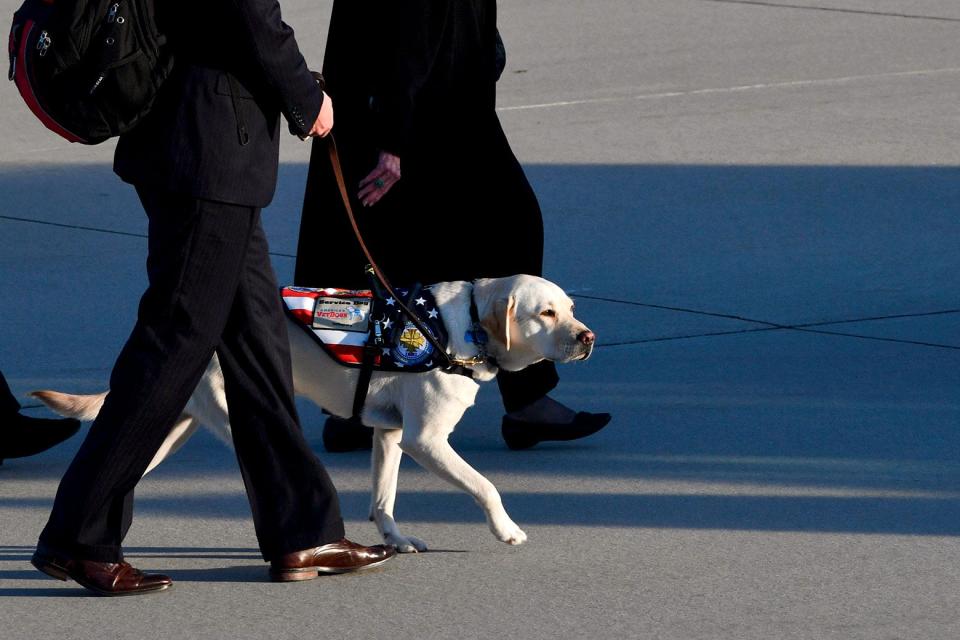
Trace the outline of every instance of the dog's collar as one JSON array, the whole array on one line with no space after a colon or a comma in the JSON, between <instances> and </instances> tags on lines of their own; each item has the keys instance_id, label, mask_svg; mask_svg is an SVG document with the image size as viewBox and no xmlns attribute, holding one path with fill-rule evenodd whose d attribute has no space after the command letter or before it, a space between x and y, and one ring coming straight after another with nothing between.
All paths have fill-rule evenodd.
<instances>
[{"instance_id":1,"label":"dog's collar","mask_svg":"<svg viewBox=\"0 0 960 640\"><path fill-rule=\"evenodd\" d=\"M465 337L466 342L476 344L480 355L486 356L486 346L489 340L488 334L482 327L480 323L478 308L473 293L473 287L471 284L471 289L469 310L471 321L471 329L466 332Z\"/></svg>"},{"instance_id":2,"label":"dog's collar","mask_svg":"<svg viewBox=\"0 0 960 640\"><path fill-rule=\"evenodd\" d=\"M445 371L472 377L472 368L486 366L494 370L499 369L496 360L487 353L486 346L489 340L489 336L480 323L479 313L474 296L474 283L470 282L470 301L469 310L471 321L471 327L465 333L464 338L467 343L476 345L478 354L464 358L457 357L455 354L451 354L450 359L453 366L449 367Z\"/></svg>"}]
</instances>

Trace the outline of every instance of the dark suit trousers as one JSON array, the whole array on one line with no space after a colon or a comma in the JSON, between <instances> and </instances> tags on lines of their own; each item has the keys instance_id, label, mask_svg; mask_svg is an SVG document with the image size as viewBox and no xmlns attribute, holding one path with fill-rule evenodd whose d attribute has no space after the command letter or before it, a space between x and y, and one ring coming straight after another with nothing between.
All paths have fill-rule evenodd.
<instances>
[{"instance_id":1,"label":"dark suit trousers","mask_svg":"<svg viewBox=\"0 0 960 640\"><path fill-rule=\"evenodd\" d=\"M149 219L148 288L140 302L138 320L113 369L107 400L60 484L50 519L39 539L44 544L83 559L114 563L122 559L120 545L131 522L134 488L188 400L215 351L221 362L234 444L253 515L257 537L265 559L340 539L344 533L337 494L326 472L303 437L293 399L290 357L284 317L258 208L225 204L138 186L138 193Z\"/></svg>"}]
</instances>

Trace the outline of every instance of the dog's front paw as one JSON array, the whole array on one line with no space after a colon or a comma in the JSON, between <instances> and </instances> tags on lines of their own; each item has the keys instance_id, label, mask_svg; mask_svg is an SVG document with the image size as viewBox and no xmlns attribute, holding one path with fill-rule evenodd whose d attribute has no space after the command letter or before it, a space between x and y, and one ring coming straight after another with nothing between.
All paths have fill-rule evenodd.
<instances>
[{"instance_id":1,"label":"dog's front paw","mask_svg":"<svg viewBox=\"0 0 960 640\"><path fill-rule=\"evenodd\" d=\"M405 536L398 534L385 534L384 537L385 544L394 546L399 553L416 553L426 551L428 548L425 542L413 536Z\"/></svg>"},{"instance_id":2,"label":"dog's front paw","mask_svg":"<svg viewBox=\"0 0 960 640\"><path fill-rule=\"evenodd\" d=\"M524 531L519 528L511 519L507 518L504 521L494 524L491 528L495 536L501 541L511 545L520 545L527 541L527 536Z\"/></svg>"},{"instance_id":3,"label":"dog's front paw","mask_svg":"<svg viewBox=\"0 0 960 640\"><path fill-rule=\"evenodd\" d=\"M527 540L527 536L525 532L518 527L511 532L500 539L510 545L519 545L525 543Z\"/></svg>"}]
</instances>

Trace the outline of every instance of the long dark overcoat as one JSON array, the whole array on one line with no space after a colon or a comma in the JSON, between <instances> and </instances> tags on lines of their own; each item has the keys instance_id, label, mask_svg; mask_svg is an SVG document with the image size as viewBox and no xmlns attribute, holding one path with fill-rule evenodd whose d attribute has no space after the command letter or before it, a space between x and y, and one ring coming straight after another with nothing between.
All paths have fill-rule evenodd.
<instances>
[{"instance_id":1,"label":"long dark overcoat","mask_svg":"<svg viewBox=\"0 0 960 640\"><path fill-rule=\"evenodd\" d=\"M538 201L506 139L495 110L496 82L499 75L495 0L335 0L323 70L334 105L336 137L357 223L376 261L395 285L505 276L520 273L542 275L543 225ZM369 285L363 268L367 262L355 240L337 190L324 141L313 143L298 244L295 283L301 286L363 288ZM553 363L544 362L517 373L500 372L498 380L506 411L516 411L548 393L559 382ZM367 209L356 200L359 181L375 167L380 149L400 156L402 178L380 202Z\"/></svg>"},{"instance_id":2,"label":"long dark overcoat","mask_svg":"<svg viewBox=\"0 0 960 640\"><path fill-rule=\"evenodd\" d=\"M335 111L335 132L350 193L355 197L359 181L374 168L381 148L401 156L402 179L382 201L369 209L353 202L365 240L382 268L397 285L526 273L540 275L542 267L543 235L541 212L534 194L505 137L495 111L496 57L496 3L492 0L417 0L409 1L339 0L335 1L323 69ZM295 282L305 286L354 287L367 284L362 270L366 262L353 238L332 176L324 140L314 142L302 216Z\"/></svg>"}]
</instances>

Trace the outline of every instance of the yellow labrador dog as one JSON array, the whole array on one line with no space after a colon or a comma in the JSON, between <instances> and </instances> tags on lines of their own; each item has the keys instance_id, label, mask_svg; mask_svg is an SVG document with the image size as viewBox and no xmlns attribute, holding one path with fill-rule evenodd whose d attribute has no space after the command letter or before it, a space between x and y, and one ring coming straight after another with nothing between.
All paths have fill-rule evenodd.
<instances>
[{"instance_id":1,"label":"yellow labrador dog","mask_svg":"<svg viewBox=\"0 0 960 640\"><path fill-rule=\"evenodd\" d=\"M373 487L370 514L385 542L404 552L424 551L428 546L418 538L401 534L393 515L401 457L404 452L428 470L470 494L483 509L492 533L501 541L515 545L524 543L528 537L506 513L496 487L456 453L447 440L468 407L473 406L480 382L491 380L500 368L513 372L545 359L560 362L588 359L593 349L596 336L573 316L574 302L556 285L539 277L520 275L511 277L435 284L430 287L449 337L448 353L460 359L478 355L478 347L464 338L473 325L470 313L471 297L475 301L481 325L488 335L487 362L473 367L473 379L436 369L422 373L374 372L362 414L363 423L376 428L372 455ZM296 394L305 396L335 415L350 417L359 370L339 365L300 328L290 322L289 332ZM150 464L148 472L181 446L201 423L230 443L230 428L222 372L215 356L169 436ZM106 395L78 396L40 390L32 394L60 414L87 420L95 418Z\"/></svg>"}]
</instances>

